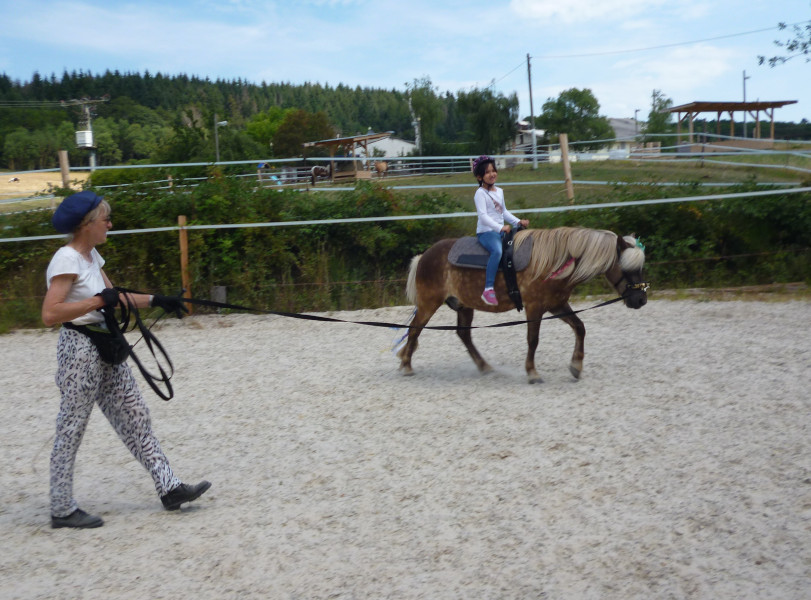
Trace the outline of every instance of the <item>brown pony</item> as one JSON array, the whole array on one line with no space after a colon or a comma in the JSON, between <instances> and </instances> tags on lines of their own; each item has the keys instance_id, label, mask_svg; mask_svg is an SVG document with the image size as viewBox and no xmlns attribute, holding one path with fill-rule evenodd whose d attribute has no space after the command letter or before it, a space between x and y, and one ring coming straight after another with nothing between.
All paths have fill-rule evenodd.
<instances>
[{"instance_id":1,"label":"brown pony","mask_svg":"<svg viewBox=\"0 0 811 600\"><path fill-rule=\"evenodd\" d=\"M581 320L573 313L568 301L571 293L577 285L603 273L629 308L637 309L647 303L646 284L642 282L642 269L644 265L644 247L632 236L621 237L609 231L562 227L548 230L522 230L515 235L515 251L531 237L532 243L529 266L516 275L526 312L528 349L525 366L530 384L543 381L535 369L534 358L539 339L541 319L544 313L563 314L561 319L571 326L575 334L575 346L569 369L575 378L579 378L583 367L585 327ZM399 352L400 368L406 375L412 375L411 356L417 348L419 335L438 308L445 303L457 312L457 332L480 372L485 373L492 369L472 344L470 328L475 310L503 313L515 307L510 301L502 272L497 275L495 289L499 303L496 307L485 304L481 298L485 275L484 269L456 267L448 263L448 254L456 239L445 239L412 259L407 282L407 296L417 306L405 345Z\"/></svg>"},{"instance_id":2,"label":"brown pony","mask_svg":"<svg viewBox=\"0 0 811 600\"><path fill-rule=\"evenodd\" d=\"M377 173L378 178L387 176L388 166L387 162L383 161L374 161L374 166Z\"/></svg>"}]
</instances>

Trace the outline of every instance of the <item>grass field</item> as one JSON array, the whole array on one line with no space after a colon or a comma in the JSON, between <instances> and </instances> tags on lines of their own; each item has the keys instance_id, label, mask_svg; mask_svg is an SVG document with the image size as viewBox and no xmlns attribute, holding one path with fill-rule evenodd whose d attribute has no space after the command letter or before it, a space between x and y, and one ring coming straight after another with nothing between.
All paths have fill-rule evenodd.
<instances>
[{"instance_id":1,"label":"grass field","mask_svg":"<svg viewBox=\"0 0 811 600\"><path fill-rule=\"evenodd\" d=\"M742 166L716 163L706 159L702 164L695 161L676 162L654 161L609 161L575 162L571 164L572 178L574 182L575 203L599 202L599 197L606 188L601 182L647 185L665 184L699 184L704 185L738 183L750 182L784 184L811 185L811 158L791 157L792 166L808 169L808 173L786 168ZM565 189L563 168L561 164L540 163L536 171L528 164L500 170L497 184L505 187L505 194L510 207L541 207L568 203ZM387 185L420 186L436 185L461 186L444 188L444 192L458 200L471 200L476 181L471 173L417 176L400 179L395 177L384 180ZM773 157L764 157L771 160L763 165L775 165ZM716 160L724 160L729 157L717 157ZM749 162L759 157L748 157ZM543 186L537 182L549 182Z\"/></svg>"}]
</instances>

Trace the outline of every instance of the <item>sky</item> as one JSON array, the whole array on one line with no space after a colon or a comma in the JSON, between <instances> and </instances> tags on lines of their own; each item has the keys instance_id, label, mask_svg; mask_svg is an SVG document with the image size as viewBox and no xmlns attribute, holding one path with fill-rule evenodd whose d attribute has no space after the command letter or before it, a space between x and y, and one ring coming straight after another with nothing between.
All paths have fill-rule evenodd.
<instances>
[{"instance_id":1,"label":"sky","mask_svg":"<svg viewBox=\"0 0 811 600\"><path fill-rule=\"evenodd\" d=\"M439 93L488 88L505 95L518 94L521 118L530 115L530 89L533 115L541 114L543 103L570 88L590 89L599 102L601 116L645 120L650 110L652 90L659 90L677 106L695 101L743 101L798 101L774 112L776 121L811 120L811 63L800 56L774 68L758 64L758 55L770 57L783 52L773 42L791 38L791 29L779 31L778 23L805 25L811 18L811 0L505 0L415 0L397 2L386 0L162 0L121 1L117 0L0 0L4 23L0 39L0 71L16 81L28 82L36 71L43 77L81 70L95 74L112 71L195 76L216 79L354 86L403 90L417 79L429 78ZM528 78L528 61L531 68L531 89Z\"/></svg>"}]
</instances>

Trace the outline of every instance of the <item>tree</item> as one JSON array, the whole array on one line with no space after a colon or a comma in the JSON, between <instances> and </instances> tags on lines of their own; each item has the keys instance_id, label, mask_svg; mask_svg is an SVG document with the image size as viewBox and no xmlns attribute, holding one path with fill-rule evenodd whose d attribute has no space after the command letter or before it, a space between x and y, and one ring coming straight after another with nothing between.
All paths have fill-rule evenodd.
<instances>
[{"instance_id":1,"label":"tree","mask_svg":"<svg viewBox=\"0 0 811 600\"><path fill-rule=\"evenodd\" d=\"M489 89L474 89L469 92L459 92L458 99L459 110L464 114L473 136L474 152L490 154L497 153L502 150L514 139L518 112L518 99L515 93L508 97L503 96L500 92L497 96Z\"/></svg>"},{"instance_id":2,"label":"tree","mask_svg":"<svg viewBox=\"0 0 811 600\"><path fill-rule=\"evenodd\" d=\"M95 121L93 125L93 135L96 152L99 165L114 165L119 163L122 157L122 153L115 139L115 121L101 118Z\"/></svg>"},{"instance_id":3,"label":"tree","mask_svg":"<svg viewBox=\"0 0 811 600\"><path fill-rule=\"evenodd\" d=\"M123 156L124 160L137 160L148 159L157 152L158 148L167 140L171 137L172 132L171 128L155 125L144 126L139 123L133 123L122 127L123 137L123 143L129 149Z\"/></svg>"},{"instance_id":4,"label":"tree","mask_svg":"<svg viewBox=\"0 0 811 600\"><path fill-rule=\"evenodd\" d=\"M58 164L58 144L57 129L51 125L46 128L35 131L32 134L33 141L37 152L36 168L49 168Z\"/></svg>"},{"instance_id":5,"label":"tree","mask_svg":"<svg viewBox=\"0 0 811 600\"><path fill-rule=\"evenodd\" d=\"M413 84L407 84L408 92L408 104L412 116L413 126L419 128L421 150L430 148L438 142L436 131L442 116L442 106L430 78L426 76L421 79L414 79Z\"/></svg>"},{"instance_id":6,"label":"tree","mask_svg":"<svg viewBox=\"0 0 811 600\"><path fill-rule=\"evenodd\" d=\"M334 138L334 130L324 112L312 113L299 109L288 113L278 128L273 138L274 155L289 157L314 155L314 151L303 147L304 142Z\"/></svg>"},{"instance_id":7,"label":"tree","mask_svg":"<svg viewBox=\"0 0 811 600\"><path fill-rule=\"evenodd\" d=\"M646 134L659 133L667 133L671 131L671 123L673 115L667 110L673 106L672 100L668 98L659 90L654 89L651 96L652 100L651 107L646 124L643 130Z\"/></svg>"},{"instance_id":8,"label":"tree","mask_svg":"<svg viewBox=\"0 0 811 600\"><path fill-rule=\"evenodd\" d=\"M20 127L10 133L5 137L3 150L4 158L12 169L28 169L34 167L37 156L37 151L35 141L32 135L25 128Z\"/></svg>"},{"instance_id":9,"label":"tree","mask_svg":"<svg viewBox=\"0 0 811 600\"><path fill-rule=\"evenodd\" d=\"M296 109L283 109L278 106L271 106L265 111L255 115L246 123L246 133L264 148L270 148L272 151L272 141L287 114Z\"/></svg>"},{"instance_id":10,"label":"tree","mask_svg":"<svg viewBox=\"0 0 811 600\"><path fill-rule=\"evenodd\" d=\"M570 142L585 142L608 139L614 136L614 132L607 118L599 115L599 103L590 89L582 89L572 88L561 93L556 100L549 98L543 105L542 113L537 120L540 127L546 131L547 136L555 138L562 133L567 133ZM585 144L586 149L594 145Z\"/></svg>"},{"instance_id":11,"label":"tree","mask_svg":"<svg viewBox=\"0 0 811 600\"><path fill-rule=\"evenodd\" d=\"M158 148L154 158L159 162L200 162L210 160L214 153L213 145L206 140L205 132L201 125L198 117L193 110L187 109L184 113L176 116L172 135L165 144Z\"/></svg>"},{"instance_id":12,"label":"tree","mask_svg":"<svg viewBox=\"0 0 811 600\"><path fill-rule=\"evenodd\" d=\"M75 133L73 124L68 121L64 121L59 124L56 131L57 150L67 150L70 163L78 162L80 155L77 147L75 143Z\"/></svg>"},{"instance_id":13,"label":"tree","mask_svg":"<svg viewBox=\"0 0 811 600\"><path fill-rule=\"evenodd\" d=\"M784 41L775 40L774 44L784 49L788 54L787 56L775 56L767 59L765 56L758 56L758 61L760 65L768 62L771 68L784 63L791 59L802 55L806 56L806 62L811 61L811 21L807 21L802 27L796 23L792 27L794 37ZM789 27L784 23L778 23L779 30L784 30Z\"/></svg>"},{"instance_id":14,"label":"tree","mask_svg":"<svg viewBox=\"0 0 811 600\"><path fill-rule=\"evenodd\" d=\"M221 160L226 161L232 161L265 157L268 155L268 149L257 142L243 130L231 126L229 120L229 127L219 128L219 143Z\"/></svg>"}]
</instances>

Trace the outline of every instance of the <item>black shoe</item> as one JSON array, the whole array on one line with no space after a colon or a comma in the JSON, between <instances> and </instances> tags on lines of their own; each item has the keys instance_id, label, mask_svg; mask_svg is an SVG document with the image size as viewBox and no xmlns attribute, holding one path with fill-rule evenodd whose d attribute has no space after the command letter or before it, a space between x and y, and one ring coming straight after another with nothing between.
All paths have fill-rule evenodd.
<instances>
[{"instance_id":1,"label":"black shoe","mask_svg":"<svg viewBox=\"0 0 811 600\"><path fill-rule=\"evenodd\" d=\"M101 527L104 522L100 517L89 514L80 509L76 509L73 513L65 517L58 517L52 516L52 528L61 528L65 527L74 528L94 528Z\"/></svg>"},{"instance_id":2,"label":"black shoe","mask_svg":"<svg viewBox=\"0 0 811 600\"><path fill-rule=\"evenodd\" d=\"M195 485L182 484L160 498L166 510L175 510L179 508L181 504L192 501L198 498L210 488L211 483L205 480Z\"/></svg>"}]
</instances>

